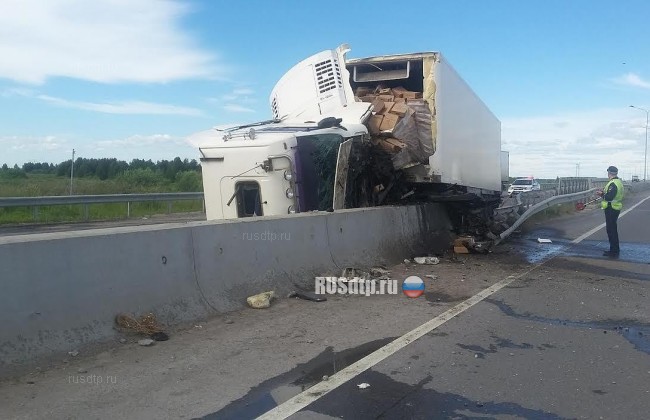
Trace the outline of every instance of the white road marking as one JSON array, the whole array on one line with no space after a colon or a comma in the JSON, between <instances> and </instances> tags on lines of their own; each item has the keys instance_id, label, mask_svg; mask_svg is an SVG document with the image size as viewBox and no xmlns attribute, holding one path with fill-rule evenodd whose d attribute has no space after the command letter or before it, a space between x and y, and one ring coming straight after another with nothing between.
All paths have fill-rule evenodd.
<instances>
[{"instance_id":1,"label":"white road marking","mask_svg":"<svg viewBox=\"0 0 650 420\"><path fill-rule=\"evenodd\" d=\"M606 223L602 223L584 234L573 240L572 243L576 244L581 242L588 237L592 235L604 227L605 227ZM650 195L628 209L622 212L619 217L620 218L624 216L631 211L643 203L650 198Z\"/></svg>"},{"instance_id":2,"label":"white road marking","mask_svg":"<svg viewBox=\"0 0 650 420\"><path fill-rule=\"evenodd\" d=\"M568 247L563 247L551 257L537 264L527 271L516 276L511 275L478 293L466 300L402 336L351 365L333 375L326 381L320 382L269 411L258 417L258 420L285 419L301 410L330 392L394 354L416 340L447 322L510 284L514 281L528 274L554 258ZM602 224L573 240L572 244L578 244L606 225ZM633 206L621 213L620 217L622 217L650 198L649 196Z\"/></svg>"}]
</instances>

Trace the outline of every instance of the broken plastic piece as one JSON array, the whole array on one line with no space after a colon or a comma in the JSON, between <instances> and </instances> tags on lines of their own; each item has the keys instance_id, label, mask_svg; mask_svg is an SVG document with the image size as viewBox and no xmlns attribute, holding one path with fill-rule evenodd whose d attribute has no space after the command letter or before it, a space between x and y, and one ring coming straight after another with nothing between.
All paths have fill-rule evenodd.
<instances>
[{"instance_id":1,"label":"broken plastic piece","mask_svg":"<svg viewBox=\"0 0 650 420\"><path fill-rule=\"evenodd\" d=\"M436 257L415 257L413 260L418 264L423 264L432 265L439 264L440 260Z\"/></svg>"},{"instance_id":2,"label":"broken plastic piece","mask_svg":"<svg viewBox=\"0 0 650 420\"><path fill-rule=\"evenodd\" d=\"M370 384L366 383L362 383L357 385L359 389L365 389L370 387Z\"/></svg>"},{"instance_id":3,"label":"broken plastic piece","mask_svg":"<svg viewBox=\"0 0 650 420\"><path fill-rule=\"evenodd\" d=\"M325 297L314 294L316 293L306 291L296 290L294 293L295 296L302 299L317 302L322 302L327 300Z\"/></svg>"},{"instance_id":4,"label":"broken plastic piece","mask_svg":"<svg viewBox=\"0 0 650 420\"><path fill-rule=\"evenodd\" d=\"M551 243L553 242L549 239L542 238L538 238L538 243Z\"/></svg>"}]
</instances>

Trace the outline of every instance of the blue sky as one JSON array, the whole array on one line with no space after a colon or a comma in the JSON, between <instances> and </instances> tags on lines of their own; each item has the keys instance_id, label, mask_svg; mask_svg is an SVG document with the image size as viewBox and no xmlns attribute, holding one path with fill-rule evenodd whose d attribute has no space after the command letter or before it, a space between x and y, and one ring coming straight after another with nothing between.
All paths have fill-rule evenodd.
<instances>
[{"instance_id":1,"label":"blue sky","mask_svg":"<svg viewBox=\"0 0 650 420\"><path fill-rule=\"evenodd\" d=\"M295 63L316 52L346 43L353 47L349 57L440 50L502 122L503 149L511 151L511 174L543 177L575 175L576 163L580 163L580 175L601 176L610 163L619 166L623 175L643 174L645 112L629 108L630 103L650 110L650 2L642 0L505 1L424 1L322 2L102 0L83 2L68 0L2 0L0 26L0 163L19 164L28 161L58 162L67 159L74 147L79 156L156 159L197 158L198 150L186 140L187 136L215 125L254 121L271 117L267 98L275 82Z\"/></svg>"}]
</instances>

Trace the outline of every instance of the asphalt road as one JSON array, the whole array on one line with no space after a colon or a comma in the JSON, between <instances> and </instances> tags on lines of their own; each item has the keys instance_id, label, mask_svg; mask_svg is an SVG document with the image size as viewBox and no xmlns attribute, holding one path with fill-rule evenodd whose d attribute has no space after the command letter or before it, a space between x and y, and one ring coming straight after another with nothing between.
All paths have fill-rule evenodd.
<instances>
[{"instance_id":1,"label":"asphalt road","mask_svg":"<svg viewBox=\"0 0 650 420\"><path fill-rule=\"evenodd\" d=\"M618 261L600 257L607 246L606 233L600 230L579 243L572 243L578 236L602 222L602 213L595 209L563 220L538 226L511 243L532 266L529 272L486 299L316 400L289 418L299 419L342 418L368 419L383 418L452 418L456 419L487 418L561 419L570 418L627 419L647 419L650 411L650 314L648 310L650 269L650 199L620 219L621 257ZM538 244L539 237L553 239L553 244Z\"/></svg>"},{"instance_id":2,"label":"asphalt road","mask_svg":"<svg viewBox=\"0 0 650 420\"><path fill-rule=\"evenodd\" d=\"M553 419L568 418L647 419L650 408L650 314L647 308L650 291L650 199L620 219L621 259L611 260L600 256L607 246L603 229L577 243L572 242L604 221L602 212L594 208L558 220L539 222L499 246L493 254L447 257L434 267L403 264L390 268L393 279L417 274L426 281L425 296L412 300L403 295L330 297L323 304L297 299L281 299L266 310L244 310L170 330L170 340L151 347L137 346L137 337L128 336L101 349L79 349L79 354L48 365L32 366L26 375L0 380L0 418L172 418L251 419L273 410L287 409L291 419L349 418L354 419L394 418L459 419ZM625 202L628 208L650 194L646 192ZM416 340L402 338L411 330L423 332ZM353 372L353 367L367 359L370 367ZM537 238L551 238L552 244L538 244ZM445 315L459 307L464 311L453 317Z\"/></svg>"}]
</instances>

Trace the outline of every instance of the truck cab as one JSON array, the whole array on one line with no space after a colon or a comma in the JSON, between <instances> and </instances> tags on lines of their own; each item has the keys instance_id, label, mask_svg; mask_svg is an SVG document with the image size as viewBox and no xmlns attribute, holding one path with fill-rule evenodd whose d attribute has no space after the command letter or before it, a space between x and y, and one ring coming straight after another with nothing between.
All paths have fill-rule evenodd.
<instances>
[{"instance_id":1,"label":"truck cab","mask_svg":"<svg viewBox=\"0 0 650 420\"><path fill-rule=\"evenodd\" d=\"M337 166L344 150L355 140L361 141L368 132L363 124L351 124L323 127L316 123L291 124L275 121L269 121L247 126L240 126L223 132L220 141L216 141L214 131L210 130L196 135L210 140L211 145L200 147L207 219L225 219L288 214L308 211L333 209L336 202L341 202L345 193L345 182L340 179L346 171L339 171L337 183Z\"/></svg>"}]
</instances>

